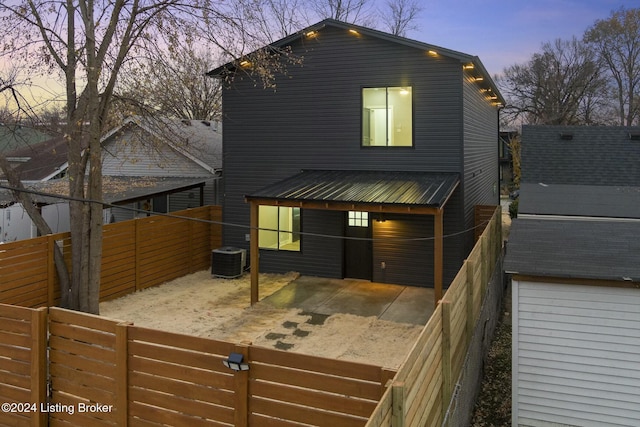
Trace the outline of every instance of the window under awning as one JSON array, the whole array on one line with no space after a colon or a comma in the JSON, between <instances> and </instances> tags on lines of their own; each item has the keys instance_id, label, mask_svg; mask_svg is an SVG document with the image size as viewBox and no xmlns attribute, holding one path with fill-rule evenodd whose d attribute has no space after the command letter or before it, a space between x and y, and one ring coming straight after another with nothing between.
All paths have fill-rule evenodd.
<instances>
[{"instance_id":1,"label":"window under awning","mask_svg":"<svg viewBox=\"0 0 640 427\"><path fill-rule=\"evenodd\" d=\"M434 291L436 305L442 297L443 259L443 208L459 184L460 179L457 173L406 172L400 171L363 171L307 170L265 187L245 197L250 206L251 222L250 249L251 281L251 305L258 302L259 253L258 240L260 205L300 207L306 209L383 212L413 214L434 215Z\"/></svg>"},{"instance_id":2,"label":"window under awning","mask_svg":"<svg viewBox=\"0 0 640 427\"><path fill-rule=\"evenodd\" d=\"M454 173L411 172L393 171L312 170L307 170L265 187L251 194L245 196L247 201L264 205L294 206L313 209L348 210L424 214L433 214L444 206L459 183L459 175Z\"/></svg>"}]
</instances>

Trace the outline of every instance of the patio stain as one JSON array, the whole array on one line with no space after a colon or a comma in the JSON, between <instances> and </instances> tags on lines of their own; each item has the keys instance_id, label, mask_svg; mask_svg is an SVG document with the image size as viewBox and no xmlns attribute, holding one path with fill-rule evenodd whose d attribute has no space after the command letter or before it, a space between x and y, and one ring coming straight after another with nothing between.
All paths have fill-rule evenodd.
<instances>
[{"instance_id":1,"label":"patio stain","mask_svg":"<svg viewBox=\"0 0 640 427\"><path fill-rule=\"evenodd\" d=\"M283 341L279 341L275 344L275 348L281 350L287 350L291 349L294 345L295 344L290 344L282 342Z\"/></svg>"},{"instance_id":2,"label":"patio stain","mask_svg":"<svg viewBox=\"0 0 640 427\"><path fill-rule=\"evenodd\" d=\"M285 338L288 335L280 333L274 333L272 332L265 335L265 338L269 340L277 340Z\"/></svg>"},{"instance_id":3,"label":"patio stain","mask_svg":"<svg viewBox=\"0 0 640 427\"><path fill-rule=\"evenodd\" d=\"M310 316L310 317L305 323L313 325L323 325L328 317L330 317L330 315L321 314L317 313L309 312L301 312L301 315Z\"/></svg>"},{"instance_id":4,"label":"patio stain","mask_svg":"<svg viewBox=\"0 0 640 427\"><path fill-rule=\"evenodd\" d=\"M305 337L309 335L310 333L310 331L305 331L300 329L296 329L293 333L294 336L299 337Z\"/></svg>"},{"instance_id":5,"label":"patio stain","mask_svg":"<svg viewBox=\"0 0 640 427\"><path fill-rule=\"evenodd\" d=\"M297 322L287 321L285 321L282 325L284 328L291 329L297 328L298 324Z\"/></svg>"}]
</instances>

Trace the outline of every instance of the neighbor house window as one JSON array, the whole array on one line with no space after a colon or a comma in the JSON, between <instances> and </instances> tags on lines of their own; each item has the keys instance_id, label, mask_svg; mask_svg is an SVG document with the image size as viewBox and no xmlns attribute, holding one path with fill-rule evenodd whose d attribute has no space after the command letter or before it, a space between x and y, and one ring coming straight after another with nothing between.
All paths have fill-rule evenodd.
<instances>
[{"instance_id":1,"label":"neighbor house window","mask_svg":"<svg viewBox=\"0 0 640 427\"><path fill-rule=\"evenodd\" d=\"M368 227L369 225L368 216L368 212L354 211L348 211L348 225L352 227Z\"/></svg>"},{"instance_id":2,"label":"neighbor house window","mask_svg":"<svg viewBox=\"0 0 640 427\"><path fill-rule=\"evenodd\" d=\"M300 208L295 208L272 206L259 206L259 248L282 250L300 251Z\"/></svg>"},{"instance_id":3,"label":"neighbor house window","mask_svg":"<svg viewBox=\"0 0 640 427\"><path fill-rule=\"evenodd\" d=\"M412 113L412 87L383 87L381 88L362 88L362 104L363 108L362 123L362 146L413 146Z\"/></svg>"}]
</instances>

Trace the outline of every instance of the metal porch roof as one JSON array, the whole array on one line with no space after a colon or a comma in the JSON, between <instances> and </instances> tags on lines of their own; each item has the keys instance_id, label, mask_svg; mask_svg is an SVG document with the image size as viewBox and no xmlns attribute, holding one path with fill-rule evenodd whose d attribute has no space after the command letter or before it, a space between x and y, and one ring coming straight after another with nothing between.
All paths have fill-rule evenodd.
<instances>
[{"instance_id":1,"label":"metal porch roof","mask_svg":"<svg viewBox=\"0 0 640 427\"><path fill-rule=\"evenodd\" d=\"M305 170L295 175L265 187L245 197L249 199L264 199L311 202L336 202L360 204L442 207L459 184L459 175L455 173L446 173L387 171L318 170Z\"/></svg>"}]
</instances>

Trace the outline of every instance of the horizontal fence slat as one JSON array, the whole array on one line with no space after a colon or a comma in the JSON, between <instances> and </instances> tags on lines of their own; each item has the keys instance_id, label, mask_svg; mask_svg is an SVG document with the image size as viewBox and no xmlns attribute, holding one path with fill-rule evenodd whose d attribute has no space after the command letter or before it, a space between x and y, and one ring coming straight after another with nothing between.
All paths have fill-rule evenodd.
<instances>
[{"instance_id":1,"label":"horizontal fence slat","mask_svg":"<svg viewBox=\"0 0 640 427\"><path fill-rule=\"evenodd\" d=\"M191 350L198 352L223 355L228 356L230 352L234 351L235 347L233 343L169 332L154 329L135 326L130 326L128 333L129 341L138 341L170 347L174 347Z\"/></svg>"},{"instance_id":2,"label":"horizontal fence slat","mask_svg":"<svg viewBox=\"0 0 640 427\"><path fill-rule=\"evenodd\" d=\"M164 393L168 393L185 398L202 401L208 403L233 408L234 400L234 393L228 389L209 386L193 383L189 383L171 378L161 377L132 371L129 375L129 386L147 390L151 390Z\"/></svg>"},{"instance_id":3,"label":"horizontal fence slat","mask_svg":"<svg viewBox=\"0 0 640 427\"><path fill-rule=\"evenodd\" d=\"M360 427L366 424L366 418L351 416L312 408L277 402L267 399L250 397L250 408L253 413L260 414L271 417L294 421L302 423L308 423L311 419L313 424L320 426L343 427Z\"/></svg>"},{"instance_id":4,"label":"horizontal fence slat","mask_svg":"<svg viewBox=\"0 0 640 427\"><path fill-rule=\"evenodd\" d=\"M129 357L129 372L135 372L144 373L161 377L165 377L190 383L231 390L233 389L233 376L221 374L220 372L210 371L154 360L145 359L137 357Z\"/></svg>"},{"instance_id":5,"label":"horizontal fence slat","mask_svg":"<svg viewBox=\"0 0 640 427\"><path fill-rule=\"evenodd\" d=\"M339 363L334 359L298 354L282 351L272 350L259 347L252 347L251 352L251 359L255 362L293 368L349 378L353 378L380 383L381 381L381 368L376 366L340 360Z\"/></svg>"},{"instance_id":6,"label":"horizontal fence slat","mask_svg":"<svg viewBox=\"0 0 640 427\"><path fill-rule=\"evenodd\" d=\"M57 308L51 308L49 318L51 323L66 324L94 330L111 334L115 333L115 326L120 322L110 319L85 313Z\"/></svg>"},{"instance_id":7,"label":"horizontal fence slat","mask_svg":"<svg viewBox=\"0 0 640 427\"><path fill-rule=\"evenodd\" d=\"M221 362L226 359L228 355L224 356L220 355L195 351L178 347L159 346L147 342L131 341L129 344L129 352L130 356L162 361L162 362L178 364L207 370L213 370L221 372L228 372Z\"/></svg>"},{"instance_id":8,"label":"horizontal fence slat","mask_svg":"<svg viewBox=\"0 0 640 427\"><path fill-rule=\"evenodd\" d=\"M348 414L367 418L372 412L376 405L376 401L358 399L344 395L333 394L309 389L302 389L269 382L255 381L250 381L250 395L254 398L263 398L316 409Z\"/></svg>"},{"instance_id":9,"label":"horizontal fence slat","mask_svg":"<svg viewBox=\"0 0 640 427\"><path fill-rule=\"evenodd\" d=\"M337 393L341 392L347 395L351 395L360 397L364 399L378 399L384 390L382 385L370 382L359 381L336 376L329 376L318 373L299 370L281 366L264 365L254 362L251 365L251 377L266 381L278 382L304 388L315 388L318 390Z\"/></svg>"},{"instance_id":10,"label":"horizontal fence slat","mask_svg":"<svg viewBox=\"0 0 640 427\"><path fill-rule=\"evenodd\" d=\"M130 416L137 416L150 421L167 423L180 421L176 424L169 425L211 425L209 420L232 424L234 419L234 411L230 408L205 403L177 397L168 394L134 388L129 391L130 409ZM154 411L144 411L150 407L154 407Z\"/></svg>"}]
</instances>

